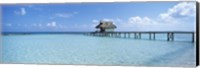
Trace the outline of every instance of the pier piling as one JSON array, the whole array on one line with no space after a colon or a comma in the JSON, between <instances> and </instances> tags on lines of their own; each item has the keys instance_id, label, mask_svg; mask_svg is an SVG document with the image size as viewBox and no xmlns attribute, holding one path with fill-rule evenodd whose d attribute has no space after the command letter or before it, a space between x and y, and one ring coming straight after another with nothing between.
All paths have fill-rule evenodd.
<instances>
[{"instance_id":1,"label":"pier piling","mask_svg":"<svg viewBox=\"0 0 200 68\"><path fill-rule=\"evenodd\" d=\"M196 41L195 40L195 37L194 39L195 35L196 34L192 33L192 42Z\"/></svg>"},{"instance_id":2,"label":"pier piling","mask_svg":"<svg viewBox=\"0 0 200 68\"><path fill-rule=\"evenodd\" d=\"M151 41L151 33L149 33L149 38Z\"/></svg>"},{"instance_id":3,"label":"pier piling","mask_svg":"<svg viewBox=\"0 0 200 68\"><path fill-rule=\"evenodd\" d=\"M153 40L155 40L155 31L153 34Z\"/></svg>"},{"instance_id":4,"label":"pier piling","mask_svg":"<svg viewBox=\"0 0 200 68\"><path fill-rule=\"evenodd\" d=\"M137 36L135 32L134 35L134 39L138 39L137 38L136 36Z\"/></svg>"}]
</instances>

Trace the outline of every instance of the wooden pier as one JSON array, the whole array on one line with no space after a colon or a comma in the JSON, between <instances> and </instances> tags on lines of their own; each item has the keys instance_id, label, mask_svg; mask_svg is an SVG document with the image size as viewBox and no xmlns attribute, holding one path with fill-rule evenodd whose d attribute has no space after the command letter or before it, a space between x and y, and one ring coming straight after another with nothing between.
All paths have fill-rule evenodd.
<instances>
[{"instance_id":1,"label":"wooden pier","mask_svg":"<svg viewBox=\"0 0 200 68\"><path fill-rule=\"evenodd\" d=\"M131 38L138 39L142 39L142 34L148 34L149 36L149 40L156 40L156 34L166 34L166 39L167 37L166 41L174 41L175 37L174 34L191 34L191 38L192 40L190 41L194 42L195 40L195 32L186 32L178 31L180 32L176 31L174 32L106 32L102 33L98 32L94 32L86 33L86 35L97 36L104 36L109 37L124 38ZM131 37L132 34L134 37Z\"/></svg>"}]
</instances>

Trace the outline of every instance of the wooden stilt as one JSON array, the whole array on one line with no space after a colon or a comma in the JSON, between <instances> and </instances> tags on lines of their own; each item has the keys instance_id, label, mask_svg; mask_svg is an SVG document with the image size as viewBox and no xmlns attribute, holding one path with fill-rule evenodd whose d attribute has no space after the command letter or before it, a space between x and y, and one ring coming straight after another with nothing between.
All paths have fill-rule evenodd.
<instances>
[{"instance_id":1,"label":"wooden stilt","mask_svg":"<svg viewBox=\"0 0 200 68\"><path fill-rule=\"evenodd\" d=\"M139 33L139 39L141 39L141 33Z\"/></svg>"},{"instance_id":2,"label":"wooden stilt","mask_svg":"<svg viewBox=\"0 0 200 68\"><path fill-rule=\"evenodd\" d=\"M151 33L149 33L149 38L151 41Z\"/></svg>"},{"instance_id":3,"label":"wooden stilt","mask_svg":"<svg viewBox=\"0 0 200 68\"><path fill-rule=\"evenodd\" d=\"M153 40L155 40L155 33L153 33Z\"/></svg>"},{"instance_id":4,"label":"wooden stilt","mask_svg":"<svg viewBox=\"0 0 200 68\"><path fill-rule=\"evenodd\" d=\"M192 33L192 42L196 41L195 40L195 37L194 39L195 35L196 34Z\"/></svg>"},{"instance_id":5,"label":"wooden stilt","mask_svg":"<svg viewBox=\"0 0 200 68\"><path fill-rule=\"evenodd\" d=\"M137 36L135 32L134 34L134 38L137 39L137 37L135 36Z\"/></svg>"},{"instance_id":6,"label":"wooden stilt","mask_svg":"<svg viewBox=\"0 0 200 68\"><path fill-rule=\"evenodd\" d=\"M168 32L167 35L167 41L174 41L174 33L172 32Z\"/></svg>"},{"instance_id":7,"label":"wooden stilt","mask_svg":"<svg viewBox=\"0 0 200 68\"><path fill-rule=\"evenodd\" d=\"M167 41L170 41L170 33L167 33Z\"/></svg>"},{"instance_id":8,"label":"wooden stilt","mask_svg":"<svg viewBox=\"0 0 200 68\"><path fill-rule=\"evenodd\" d=\"M174 41L174 33L172 31L171 36L171 41Z\"/></svg>"},{"instance_id":9,"label":"wooden stilt","mask_svg":"<svg viewBox=\"0 0 200 68\"><path fill-rule=\"evenodd\" d=\"M121 33L119 33L120 36L119 37L121 38Z\"/></svg>"},{"instance_id":10,"label":"wooden stilt","mask_svg":"<svg viewBox=\"0 0 200 68\"><path fill-rule=\"evenodd\" d=\"M126 38L126 33L124 33L124 38Z\"/></svg>"}]
</instances>

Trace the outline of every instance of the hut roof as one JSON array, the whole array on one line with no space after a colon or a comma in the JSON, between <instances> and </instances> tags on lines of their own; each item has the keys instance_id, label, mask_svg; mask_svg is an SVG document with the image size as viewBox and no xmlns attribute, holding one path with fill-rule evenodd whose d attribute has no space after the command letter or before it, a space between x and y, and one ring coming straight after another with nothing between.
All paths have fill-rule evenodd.
<instances>
[{"instance_id":1,"label":"hut roof","mask_svg":"<svg viewBox=\"0 0 200 68\"><path fill-rule=\"evenodd\" d=\"M95 27L98 28L102 27L106 29L113 29L117 28L113 23L112 21L100 21L100 24Z\"/></svg>"}]
</instances>

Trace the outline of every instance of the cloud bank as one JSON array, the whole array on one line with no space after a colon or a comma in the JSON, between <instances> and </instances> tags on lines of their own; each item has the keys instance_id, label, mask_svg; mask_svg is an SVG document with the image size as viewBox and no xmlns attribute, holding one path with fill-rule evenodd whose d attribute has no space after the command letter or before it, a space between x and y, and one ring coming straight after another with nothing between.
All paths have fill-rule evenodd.
<instances>
[{"instance_id":1,"label":"cloud bank","mask_svg":"<svg viewBox=\"0 0 200 68\"><path fill-rule=\"evenodd\" d=\"M169 8L167 12L158 14L157 18L155 19L150 18L147 16L143 17L139 16L135 16L131 17L125 21L118 21L115 19L109 19L115 22L117 26L118 26L117 31L164 31L162 30L169 31L195 31L196 26L195 16L196 18L196 10L195 3L193 2L181 2L171 8Z\"/></svg>"}]
</instances>

